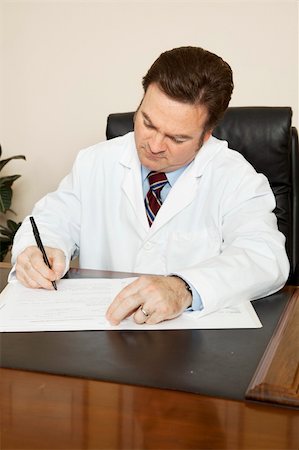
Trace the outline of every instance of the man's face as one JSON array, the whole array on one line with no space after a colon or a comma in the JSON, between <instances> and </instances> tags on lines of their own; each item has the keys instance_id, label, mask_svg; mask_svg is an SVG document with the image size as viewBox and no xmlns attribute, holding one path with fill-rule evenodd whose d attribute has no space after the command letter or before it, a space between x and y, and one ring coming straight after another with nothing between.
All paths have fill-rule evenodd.
<instances>
[{"instance_id":1,"label":"man's face","mask_svg":"<svg viewBox=\"0 0 299 450\"><path fill-rule=\"evenodd\" d=\"M210 137L211 132L204 132L204 128L207 118L207 113L204 107L187 104L171 99L160 90L156 84L152 84L148 87L141 104L136 114L134 130L136 147L141 164L153 171L171 172L187 164L193 160L201 146Z\"/></svg>"}]
</instances>

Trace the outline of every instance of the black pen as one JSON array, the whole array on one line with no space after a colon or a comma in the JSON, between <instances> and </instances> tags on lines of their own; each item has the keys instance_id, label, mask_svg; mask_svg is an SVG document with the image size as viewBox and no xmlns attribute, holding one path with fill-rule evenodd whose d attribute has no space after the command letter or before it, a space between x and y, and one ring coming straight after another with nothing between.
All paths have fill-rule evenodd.
<instances>
[{"instance_id":1,"label":"black pen","mask_svg":"<svg viewBox=\"0 0 299 450\"><path fill-rule=\"evenodd\" d=\"M38 247L42 253L45 264L51 269L51 267L48 259L43 245L41 240L37 226L33 217L31 215L30 219L33 231L34 236ZM57 286L55 281L53 281L51 282L55 290L57 290Z\"/></svg>"}]
</instances>

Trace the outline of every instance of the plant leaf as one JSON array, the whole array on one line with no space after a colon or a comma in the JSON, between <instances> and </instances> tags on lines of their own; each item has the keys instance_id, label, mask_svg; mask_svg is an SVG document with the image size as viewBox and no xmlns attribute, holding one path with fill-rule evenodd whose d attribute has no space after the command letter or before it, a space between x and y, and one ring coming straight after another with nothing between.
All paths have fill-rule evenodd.
<instances>
[{"instance_id":1,"label":"plant leaf","mask_svg":"<svg viewBox=\"0 0 299 450\"><path fill-rule=\"evenodd\" d=\"M0 225L0 238L2 237L1 235L9 237L12 243L12 241L16 232L21 225L21 222L17 223L10 219L6 222L6 226L2 225Z\"/></svg>"},{"instance_id":2,"label":"plant leaf","mask_svg":"<svg viewBox=\"0 0 299 450\"><path fill-rule=\"evenodd\" d=\"M7 226L9 230L15 234L18 229L21 225L22 222L20 222L16 223L16 222L10 219L8 220L7 221Z\"/></svg>"},{"instance_id":3,"label":"plant leaf","mask_svg":"<svg viewBox=\"0 0 299 450\"><path fill-rule=\"evenodd\" d=\"M11 204L12 196L12 189L8 186L2 186L0 190L0 212L5 213L9 208Z\"/></svg>"},{"instance_id":4,"label":"plant leaf","mask_svg":"<svg viewBox=\"0 0 299 450\"><path fill-rule=\"evenodd\" d=\"M9 240L7 241L0 239L0 261L3 261L6 255L10 249L11 248L11 244Z\"/></svg>"},{"instance_id":5,"label":"plant leaf","mask_svg":"<svg viewBox=\"0 0 299 450\"><path fill-rule=\"evenodd\" d=\"M1 227L0 232L1 233L0 238L1 240L1 238L6 236L8 239L11 235L11 230L9 230L9 229L5 227Z\"/></svg>"},{"instance_id":6,"label":"plant leaf","mask_svg":"<svg viewBox=\"0 0 299 450\"><path fill-rule=\"evenodd\" d=\"M0 177L0 213L4 214L8 211L12 211L10 207L11 205L13 192L11 185L22 175L12 175L8 176ZM0 225L0 261L2 261L12 246L13 238L21 223L17 223L11 220L6 221L6 226ZM0 171L4 168L7 163L14 159L21 159L26 160L26 157L23 155L17 155L1 160L0 161ZM0 144L0 159L2 155L2 149Z\"/></svg>"},{"instance_id":7,"label":"plant leaf","mask_svg":"<svg viewBox=\"0 0 299 450\"><path fill-rule=\"evenodd\" d=\"M10 176L0 177L0 189L2 185L7 185L11 186L14 182L16 180L22 176L20 175L12 175Z\"/></svg>"},{"instance_id":8,"label":"plant leaf","mask_svg":"<svg viewBox=\"0 0 299 450\"><path fill-rule=\"evenodd\" d=\"M0 172L6 164L10 161L14 159L21 159L26 160L26 157L23 155L16 155L9 158L5 159L4 158L1 162L0 160ZM0 155L1 157L1 152Z\"/></svg>"},{"instance_id":9,"label":"plant leaf","mask_svg":"<svg viewBox=\"0 0 299 450\"><path fill-rule=\"evenodd\" d=\"M12 199L12 194L13 194L11 186L14 182L14 181L20 177L20 175L15 175L11 176L5 177L0 178L0 212L5 213L10 208Z\"/></svg>"},{"instance_id":10,"label":"plant leaf","mask_svg":"<svg viewBox=\"0 0 299 450\"><path fill-rule=\"evenodd\" d=\"M9 219L6 224L6 226L0 225L0 261L4 261L3 260L10 249L12 245L14 237L16 233L16 232L21 225L21 222L17 223Z\"/></svg>"}]
</instances>

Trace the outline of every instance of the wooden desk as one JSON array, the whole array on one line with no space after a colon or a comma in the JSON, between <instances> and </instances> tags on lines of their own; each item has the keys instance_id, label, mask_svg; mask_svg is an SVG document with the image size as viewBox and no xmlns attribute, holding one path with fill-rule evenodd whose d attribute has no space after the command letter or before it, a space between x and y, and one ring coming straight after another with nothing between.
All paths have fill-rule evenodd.
<instances>
[{"instance_id":1,"label":"wooden desk","mask_svg":"<svg viewBox=\"0 0 299 450\"><path fill-rule=\"evenodd\" d=\"M120 383L114 383L0 368L0 450L12 449L19 450L63 449L67 450L84 449L243 449L299 450L299 410L245 401L236 401L169 390L131 386Z\"/></svg>"},{"instance_id":2,"label":"wooden desk","mask_svg":"<svg viewBox=\"0 0 299 450\"><path fill-rule=\"evenodd\" d=\"M283 450L298 449L299 439L299 411L284 408L267 406L207 397L179 392L138 387L50 375L4 369L0 369L0 379L1 431L0 450L17 449L39 450L44 449L129 449L244 449L248 450L259 449Z\"/></svg>"}]
</instances>

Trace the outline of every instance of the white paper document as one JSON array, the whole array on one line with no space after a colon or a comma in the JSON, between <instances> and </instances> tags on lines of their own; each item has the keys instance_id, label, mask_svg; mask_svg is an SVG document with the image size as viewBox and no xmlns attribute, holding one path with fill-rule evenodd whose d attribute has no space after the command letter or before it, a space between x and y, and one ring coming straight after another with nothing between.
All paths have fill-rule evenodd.
<instances>
[{"instance_id":1,"label":"white paper document","mask_svg":"<svg viewBox=\"0 0 299 450\"><path fill-rule=\"evenodd\" d=\"M111 326L104 316L109 305L120 290L133 280L133 278L117 279L102 279L70 279L60 280L57 284L58 290L29 289L25 287L16 281L9 283L0 295L0 332L64 331L87 330L158 330L181 329L212 329L235 328L258 328L262 326L250 302L242 303L234 307L226 308L208 315L200 312L185 312L177 318L162 322L156 325L136 324L132 317L124 320L117 326Z\"/></svg>"}]
</instances>

